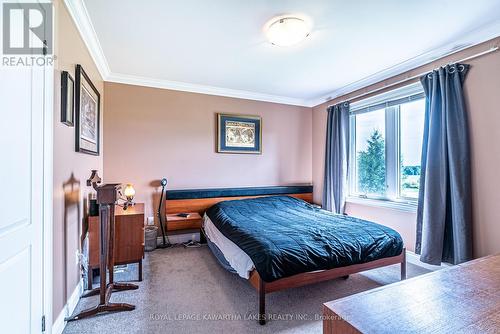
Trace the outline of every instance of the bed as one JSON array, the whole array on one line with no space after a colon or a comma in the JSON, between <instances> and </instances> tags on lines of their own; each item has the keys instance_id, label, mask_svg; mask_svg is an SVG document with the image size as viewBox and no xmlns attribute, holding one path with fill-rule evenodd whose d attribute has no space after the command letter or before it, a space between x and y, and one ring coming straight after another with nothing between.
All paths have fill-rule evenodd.
<instances>
[{"instance_id":1,"label":"bed","mask_svg":"<svg viewBox=\"0 0 500 334\"><path fill-rule=\"evenodd\" d=\"M223 267L248 280L258 291L259 309L258 317L261 324L265 324L265 294L281 290L305 285L350 275L357 272L394 264L401 264L401 279L406 278L406 267L405 252L401 236L395 231L387 227L352 217L334 214L319 208L309 203L313 196L286 192L282 193L228 197L210 197L206 194L190 200L171 198L167 200L167 207L184 206L188 212L193 208L204 214L203 230L210 248Z\"/></svg>"}]
</instances>

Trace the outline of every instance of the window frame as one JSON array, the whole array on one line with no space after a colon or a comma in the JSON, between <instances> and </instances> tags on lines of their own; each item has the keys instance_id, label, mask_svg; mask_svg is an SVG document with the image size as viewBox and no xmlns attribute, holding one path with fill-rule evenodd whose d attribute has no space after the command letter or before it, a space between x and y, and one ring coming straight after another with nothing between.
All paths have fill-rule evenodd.
<instances>
[{"instance_id":1,"label":"window frame","mask_svg":"<svg viewBox=\"0 0 500 334\"><path fill-rule=\"evenodd\" d=\"M349 119L349 156L350 162L349 166L348 193L347 202L362 204L373 206L386 207L406 211L415 212L417 207L418 199L402 196L401 191L401 167L399 159L401 150L401 134L400 105L412 102L426 98L421 84L418 82L388 92L364 99L360 101L351 104ZM365 113L383 109L385 109L385 132L384 136L385 146L386 178L386 186L387 188L385 196L373 196L361 194L356 192L357 174L356 123L356 116Z\"/></svg>"}]
</instances>

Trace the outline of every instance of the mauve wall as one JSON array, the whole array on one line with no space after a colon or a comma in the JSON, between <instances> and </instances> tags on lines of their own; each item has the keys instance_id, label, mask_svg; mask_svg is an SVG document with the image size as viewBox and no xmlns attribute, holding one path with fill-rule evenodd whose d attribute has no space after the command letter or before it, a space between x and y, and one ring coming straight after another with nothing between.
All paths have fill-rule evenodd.
<instances>
[{"instance_id":1,"label":"mauve wall","mask_svg":"<svg viewBox=\"0 0 500 334\"><path fill-rule=\"evenodd\" d=\"M104 141L104 168L107 182L133 183L137 191L136 202L146 202L146 214L152 216L156 206L157 180L168 177L168 189L283 185L312 182L312 112L310 108L176 91L105 82L105 102ZM228 113L258 115L262 116L262 154L219 154L215 152L216 130L216 113Z\"/></svg>"},{"instance_id":2,"label":"mauve wall","mask_svg":"<svg viewBox=\"0 0 500 334\"><path fill-rule=\"evenodd\" d=\"M498 205L500 198L500 180L498 173L500 162L500 91L500 52L493 53L468 61L471 67L465 82L464 88L469 117L472 155L472 184L473 212L474 254L478 257L500 252L500 212ZM313 108L313 170L314 196L315 202L320 203L323 185L324 158L326 123L326 111L327 106L349 98L365 91L381 87L435 68L450 61L457 60L487 49L491 46L500 45L500 37L463 51L458 54L421 67L318 106ZM348 203L346 210L348 214L364 218L387 225L394 228L402 234L408 249L414 250L416 214L391 209Z\"/></svg>"},{"instance_id":3,"label":"mauve wall","mask_svg":"<svg viewBox=\"0 0 500 334\"><path fill-rule=\"evenodd\" d=\"M94 156L75 152L75 128L60 123L60 74L62 70L67 70L74 79L76 64L81 64L101 94L101 123L103 111L103 81L62 0L54 1L55 11L55 53L57 60L55 65L54 130L54 150L53 163L54 169L53 182L54 186L53 193L53 320L55 320L61 311L80 280L80 273L79 266L76 262L76 253L78 249L84 213L83 200L87 196L89 189L85 183L90 174L91 169L98 169L102 175L103 166L102 135L101 130L101 156ZM73 174L75 181L80 181L80 189L76 191L75 206L71 197L69 184L65 189L63 184L69 181ZM64 256L65 224L67 243L66 247L67 261L64 263ZM64 290L66 280L66 293Z\"/></svg>"}]
</instances>

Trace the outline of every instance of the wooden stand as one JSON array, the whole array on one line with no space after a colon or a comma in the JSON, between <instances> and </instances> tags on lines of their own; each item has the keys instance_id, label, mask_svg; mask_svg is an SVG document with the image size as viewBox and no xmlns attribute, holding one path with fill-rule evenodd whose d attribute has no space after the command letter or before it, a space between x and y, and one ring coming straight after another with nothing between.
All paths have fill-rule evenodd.
<instances>
[{"instance_id":1,"label":"wooden stand","mask_svg":"<svg viewBox=\"0 0 500 334\"><path fill-rule=\"evenodd\" d=\"M135 306L127 303L112 303L109 301L113 291L121 291L137 289L139 286L128 283L115 283L113 271L114 269L114 226L115 222L114 213L115 203L119 197L117 194L121 187L116 184L108 184L98 187L95 185L97 192L97 199L100 206L100 257L100 287L92 290L81 297L86 297L100 294L99 304L93 307L83 311L71 317L64 319L67 321L77 320L105 312L109 312L130 311L135 309ZM109 283L107 283L106 270L109 274Z\"/></svg>"},{"instance_id":2,"label":"wooden stand","mask_svg":"<svg viewBox=\"0 0 500 334\"><path fill-rule=\"evenodd\" d=\"M144 255L144 203L136 203L132 206L128 206L126 210L120 205L115 205L114 243L114 265L121 265L134 263L138 263L138 281L142 281L142 262ZM93 270L100 267L100 249L99 245L100 235L100 225L99 216L88 217L88 262L87 289L92 290Z\"/></svg>"}]
</instances>

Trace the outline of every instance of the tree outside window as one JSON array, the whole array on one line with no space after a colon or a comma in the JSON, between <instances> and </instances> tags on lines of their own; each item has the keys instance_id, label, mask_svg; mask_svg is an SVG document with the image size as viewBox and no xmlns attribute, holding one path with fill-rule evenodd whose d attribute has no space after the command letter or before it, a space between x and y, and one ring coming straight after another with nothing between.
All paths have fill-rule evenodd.
<instances>
[{"instance_id":1,"label":"tree outside window","mask_svg":"<svg viewBox=\"0 0 500 334\"><path fill-rule=\"evenodd\" d=\"M358 152L358 188L361 193L366 194L373 193L380 194L384 194L386 189L386 179L385 156L385 142L381 133L376 128L367 140L367 148L363 151Z\"/></svg>"}]
</instances>

